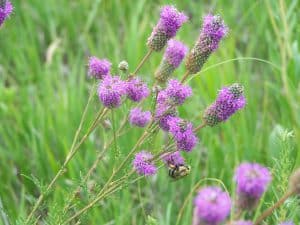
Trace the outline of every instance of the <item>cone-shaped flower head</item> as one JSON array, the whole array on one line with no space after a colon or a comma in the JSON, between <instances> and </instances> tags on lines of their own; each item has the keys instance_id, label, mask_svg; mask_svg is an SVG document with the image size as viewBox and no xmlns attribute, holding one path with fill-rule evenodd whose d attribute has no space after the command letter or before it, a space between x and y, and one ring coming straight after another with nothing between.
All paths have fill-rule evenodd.
<instances>
[{"instance_id":1,"label":"cone-shaped flower head","mask_svg":"<svg viewBox=\"0 0 300 225\"><path fill-rule=\"evenodd\" d=\"M190 74L194 74L200 71L202 67L209 57L213 51L215 51L218 47L219 43L223 37L227 34L228 30L227 26L224 23L223 19L218 15L213 15L209 14L204 17L202 28L199 37L194 47L188 55L187 57L186 66Z\"/></svg>"},{"instance_id":2,"label":"cone-shaped flower head","mask_svg":"<svg viewBox=\"0 0 300 225\"><path fill-rule=\"evenodd\" d=\"M204 113L203 119L207 126L214 126L219 123L225 121L232 115L237 111L241 109L245 106L246 102L246 100L243 94L243 86L239 84L234 84L230 86L222 88L219 92L218 96L215 102L206 109Z\"/></svg>"},{"instance_id":3,"label":"cone-shaped flower head","mask_svg":"<svg viewBox=\"0 0 300 225\"><path fill-rule=\"evenodd\" d=\"M140 127L144 127L148 124L151 119L151 113L152 112L148 111L143 112L140 108L136 107L137 108L134 108L130 111L129 120L132 125Z\"/></svg>"},{"instance_id":4,"label":"cone-shaped flower head","mask_svg":"<svg viewBox=\"0 0 300 225\"><path fill-rule=\"evenodd\" d=\"M251 210L256 207L257 203L267 188L272 179L271 173L267 168L260 165L256 163L243 163L238 166L235 172L235 179L237 187L237 191L238 199L237 205L242 209L247 210L245 209Z\"/></svg>"},{"instance_id":5,"label":"cone-shaped flower head","mask_svg":"<svg viewBox=\"0 0 300 225\"><path fill-rule=\"evenodd\" d=\"M162 155L162 158L165 163L165 164L169 165L170 164L177 166L182 165L184 165L185 160L184 159L181 155L179 151L177 151L175 152L170 154Z\"/></svg>"},{"instance_id":6,"label":"cone-shaped flower head","mask_svg":"<svg viewBox=\"0 0 300 225\"><path fill-rule=\"evenodd\" d=\"M157 171L157 170L156 166L152 163L148 162L153 158L152 154L146 151L141 151L135 155L135 159L133 161L133 165L137 173L141 175L149 176L154 175Z\"/></svg>"},{"instance_id":7,"label":"cone-shaped flower head","mask_svg":"<svg viewBox=\"0 0 300 225\"><path fill-rule=\"evenodd\" d=\"M182 25L183 23L187 21L187 17L184 13L180 12L173 6L168 5L163 7L162 7L159 21L152 31L151 35L148 39L148 43L147 44L149 48L155 51L160 51L166 44L168 40L175 36L178 30Z\"/></svg>"},{"instance_id":8,"label":"cone-shaped flower head","mask_svg":"<svg viewBox=\"0 0 300 225\"><path fill-rule=\"evenodd\" d=\"M230 212L231 206L231 200L229 195L218 187L206 187L199 190L198 194L194 200L194 204L195 208L194 207L193 225L217 225L221 223L226 219Z\"/></svg>"},{"instance_id":9,"label":"cone-shaped flower head","mask_svg":"<svg viewBox=\"0 0 300 225\"><path fill-rule=\"evenodd\" d=\"M2 6L0 3L0 27L9 16L12 12L13 11L13 7L10 1L8 0L4 0L4 4Z\"/></svg>"},{"instance_id":10,"label":"cone-shaped flower head","mask_svg":"<svg viewBox=\"0 0 300 225\"><path fill-rule=\"evenodd\" d=\"M97 57L93 56L89 58L88 69L88 73L90 77L94 77L97 79L102 79L110 73L111 63L106 59L98 59Z\"/></svg>"},{"instance_id":11,"label":"cone-shaped flower head","mask_svg":"<svg viewBox=\"0 0 300 225\"><path fill-rule=\"evenodd\" d=\"M182 42L172 39L168 41L167 47L162 61L161 64L156 72L155 76L158 81L165 83L167 80L178 66L179 66L186 54L188 50L188 49Z\"/></svg>"},{"instance_id":12,"label":"cone-shaped flower head","mask_svg":"<svg viewBox=\"0 0 300 225\"><path fill-rule=\"evenodd\" d=\"M174 117L169 120L169 131L173 136L177 144L178 151L179 150L181 150L189 152L190 151L194 148L198 141L198 139L194 133L193 131L193 127L192 123L186 121L178 117Z\"/></svg>"},{"instance_id":13,"label":"cone-shaped flower head","mask_svg":"<svg viewBox=\"0 0 300 225\"><path fill-rule=\"evenodd\" d=\"M241 220L237 221L233 221L232 223L229 224L232 225L252 225L254 224L250 221Z\"/></svg>"},{"instance_id":14,"label":"cone-shaped flower head","mask_svg":"<svg viewBox=\"0 0 300 225\"><path fill-rule=\"evenodd\" d=\"M167 96L169 101L173 104L176 105L182 105L186 99L192 95L192 90L189 86L181 84L178 80L173 79L169 81L168 84L167 88L165 90Z\"/></svg>"},{"instance_id":15,"label":"cone-shaped flower head","mask_svg":"<svg viewBox=\"0 0 300 225\"><path fill-rule=\"evenodd\" d=\"M290 184L290 189L295 191L296 193L296 194L300 195L300 168L299 168L295 171L294 171L290 178L289 182Z\"/></svg>"},{"instance_id":16,"label":"cone-shaped flower head","mask_svg":"<svg viewBox=\"0 0 300 225\"><path fill-rule=\"evenodd\" d=\"M116 108L120 106L122 101L122 97L125 93L125 85L123 81L121 80L119 76L113 76L107 75L100 84L98 88L98 93L99 99L105 107L110 108Z\"/></svg>"},{"instance_id":17,"label":"cone-shaped flower head","mask_svg":"<svg viewBox=\"0 0 300 225\"><path fill-rule=\"evenodd\" d=\"M135 102L140 102L140 101L148 96L150 92L147 86L144 82L142 82L140 78L137 77L129 79L126 83L126 87L127 97L131 100Z\"/></svg>"}]
</instances>

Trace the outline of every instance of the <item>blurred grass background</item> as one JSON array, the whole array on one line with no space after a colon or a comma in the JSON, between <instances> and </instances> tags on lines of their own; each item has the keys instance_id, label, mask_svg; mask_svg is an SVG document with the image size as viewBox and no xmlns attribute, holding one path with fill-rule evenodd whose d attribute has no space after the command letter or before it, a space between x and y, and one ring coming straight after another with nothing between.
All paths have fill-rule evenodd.
<instances>
[{"instance_id":1,"label":"blurred grass background","mask_svg":"<svg viewBox=\"0 0 300 225\"><path fill-rule=\"evenodd\" d=\"M222 125L201 131L201 144L186 158L193 168L190 176L177 182L170 182L165 170L160 171L158 176L153 179L143 180L121 191L89 212L82 220L82 224L144 224L148 214L157 219L159 224L170 225L174 223L182 203L196 182L204 176L220 178L230 190L234 167L243 160L260 162L270 167L274 167L274 158L280 158L280 145L274 142L274 132L282 127L294 132L293 150L288 153L288 173L296 165L300 165L300 154L297 154L300 144L300 112L299 107L300 89L299 14L300 8L298 0L256 0L175 1L159 0L152 1L108 0L81 0L76 1L62 0L30 0L24 1L16 0L12 2L15 7L14 13L0 30L0 175L1 179L0 192L4 212L8 214L12 224L27 214L39 193L39 189L30 177L35 177L43 184L47 184L55 174L66 156L86 102L92 81L87 78L86 72L87 56L92 55L109 58L113 63L113 72L118 74L117 65L122 60L128 60L132 72L147 50L145 43L159 16L159 6L166 4L174 4L189 15L190 21L178 32L177 39L183 41L191 48L198 36L203 14L210 12L221 14L230 29L229 36L222 42L218 51L211 57L200 75L189 82L195 92L191 100L181 108L181 116L187 118L196 118L193 123L200 124L200 116L206 106L215 99L217 89L237 81L244 84L248 102L246 108ZM70 165L67 171L57 184L54 192L43 207L43 212L47 215L45 224L54 224L55 215L60 208L66 193L70 191L92 164L103 143L113 134L98 128L91 136ZM162 57L162 53L155 53L141 71L141 77L152 83L154 72ZM124 156L135 143L142 130L135 129L119 140L120 150ZM113 162L107 156L92 178L101 184L109 176ZM191 224L192 206L190 201L180 224ZM92 120L100 106L96 96L93 105L89 110L87 122ZM130 108L129 103L117 112L120 118ZM183 64L174 74L179 78L184 72ZM269 203L273 197L269 194ZM161 142L158 138L156 146ZM286 216L291 216L290 211Z\"/></svg>"}]
</instances>

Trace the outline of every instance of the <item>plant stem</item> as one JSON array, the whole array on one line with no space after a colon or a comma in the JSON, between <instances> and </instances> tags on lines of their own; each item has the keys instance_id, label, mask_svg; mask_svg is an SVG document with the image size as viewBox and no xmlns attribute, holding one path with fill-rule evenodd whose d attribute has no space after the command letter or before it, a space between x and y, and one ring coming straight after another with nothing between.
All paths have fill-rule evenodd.
<instances>
[{"instance_id":1,"label":"plant stem","mask_svg":"<svg viewBox=\"0 0 300 225\"><path fill-rule=\"evenodd\" d=\"M129 159L132 155L143 142L147 137L149 134L148 130L150 129L153 124L155 122L151 121L147 128L139 139L131 150L124 159L116 170L114 168L110 177L101 190L95 199L90 203L79 211L74 215L68 219L68 220L63 223L64 224L68 223L79 216L84 213L95 205L98 201L102 199L104 194L107 190L107 188L111 188L109 186L111 183L116 174L123 169ZM124 178L125 176L127 177L129 175L125 175ZM131 173L130 176L132 173L131 171Z\"/></svg>"},{"instance_id":2,"label":"plant stem","mask_svg":"<svg viewBox=\"0 0 300 225\"><path fill-rule=\"evenodd\" d=\"M115 158L118 158L119 156L118 148L117 144L116 129L115 118L114 113L115 115L114 110L111 110L112 123L113 137L114 148Z\"/></svg>"},{"instance_id":3,"label":"plant stem","mask_svg":"<svg viewBox=\"0 0 300 225\"><path fill-rule=\"evenodd\" d=\"M148 50L148 51L144 57L138 65L134 72L131 74L132 77L136 75L144 64L148 59L151 55L153 51L154 50L149 49L151 50Z\"/></svg>"},{"instance_id":4,"label":"plant stem","mask_svg":"<svg viewBox=\"0 0 300 225\"><path fill-rule=\"evenodd\" d=\"M73 139L69 153L70 154L72 153L79 136L80 133L82 129L83 124L86 118L87 111L95 91L96 83L97 82L94 82L86 105L83 112L79 125L78 129L76 131L75 135ZM39 206L42 202L45 196L45 194L43 193L41 193L37 201L34 206L29 215L25 221L25 224L28 224L32 218L35 212L38 208ZM65 162L63 165L56 175L49 184L46 189L46 193L50 190L56 181L59 176L61 175L64 170L64 168ZM66 160L67 162L68 157L67 155Z\"/></svg>"},{"instance_id":5,"label":"plant stem","mask_svg":"<svg viewBox=\"0 0 300 225\"><path fill-rule=\"evenodd\" d=\"M186 71L184 75L183 76L182 81L181 79L181 83L184 83L187 78L190 74L189 71Z\"/></svg>"},{"instance_id":6,"label":"plant stem","mask_svg":"<svg viewBox=\"0 0 300 225\"><path fill-rule=\"evenodd\" d=\"M258 225L267 217L271 215L273 211L279 207L290 197L296 193L294 192L296 191L293 190L289 191L284 195L272 206L263 212L260 217L257 218L254 224L254 225Z\"/></svg>"},{"instance_id":7,"label":"plant stem","mask_svg":"<svg viewBox=\"0 0 300 225\"><path fill-rule=\"evenodd\" d=\"M206 126L206 123L203 123L201 124L195 128L194 129L193 131L196 133Z\"/></svg>"}]
</instances>

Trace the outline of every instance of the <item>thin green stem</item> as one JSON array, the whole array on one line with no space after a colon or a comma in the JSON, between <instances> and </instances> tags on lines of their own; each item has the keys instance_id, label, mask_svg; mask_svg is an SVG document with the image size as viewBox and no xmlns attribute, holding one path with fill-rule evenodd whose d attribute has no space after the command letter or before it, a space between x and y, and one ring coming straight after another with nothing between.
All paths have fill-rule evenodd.
<instances>
[{"instance_id":1,"label":"thin green stem","mask_svg":"<svg viewBox=\"0 0 300 225\"><path fill-rule=\"evenodd\" d=\"M270 207L261 214L262 215L258 217L255 222L254 225L258 225L261 224L262 221L266 218L271 215L273 211L279 207L290 197L296 193L294 192L296 191L292 190L290 191L289 191L278 200L274 205Z\"/></svg>"},{"instance_id":2,"label":"thin green stem","mask_svg":"<svg viewBox=\"0 0 300 225\"><path fill-rule=\"evenodd\" d=\"M138 65L134 72L130 75L133 76L135 76L139 71L144 64L149 58L151 55L153 51L153 50L150 49L146 54L139 64Z\"/></svg>"},{"instance_id":3,"label":"thin green stem","mask_svg":"<svg viewBox=\"0 0 300 225\"><path fill-rule=\"evenodd\" d=\"M60 169L47 187L45 192L40 194L40 195L33 208L28 216L25 221L25 224L28 224L32 218L35 212L38 208L42 202L47 193L48 193L57 180L60 175L64 172L65 167L69 161L70 156L73 152L80 133L82 129L83 124L86 118L87 111L91 102L92 98L93 97L95 92L96 82L94 82L86 105L83 112L79 125L78 129L77 129L71 145L71 147L67 156L64 163L63 164Z\"/></svg>"},{"instance_id":4,"label":"thin green stem","mask_svg":"<svg viewBox=\"0 0 300 225\"><path fill-rule=\"evenodd\" d=\"M111 110L112 127L113 133L113 137L114 149L115 157L118 158L119 156L117 141L116 130L116 126L115 122L116 123L114 114L115 114L114 110Z\"/></svg>"}]
</instances>

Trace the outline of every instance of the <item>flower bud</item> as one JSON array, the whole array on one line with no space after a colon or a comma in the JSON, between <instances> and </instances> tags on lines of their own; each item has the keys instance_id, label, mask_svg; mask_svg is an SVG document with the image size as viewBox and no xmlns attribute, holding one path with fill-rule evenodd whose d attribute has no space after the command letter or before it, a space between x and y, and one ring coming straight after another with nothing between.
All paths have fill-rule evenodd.
<instances>
[{"instance_id":1,"label":"flower bud","mask_svg":"<svg viewBox=\"0 0 300 225\"><path fill-rule=\"evenodd\" d=\"M120 62L118 66L119 70L124 71L122 72L127 72L129 67L128 62L124 60Z\"/></svg>"}]
</instances>

